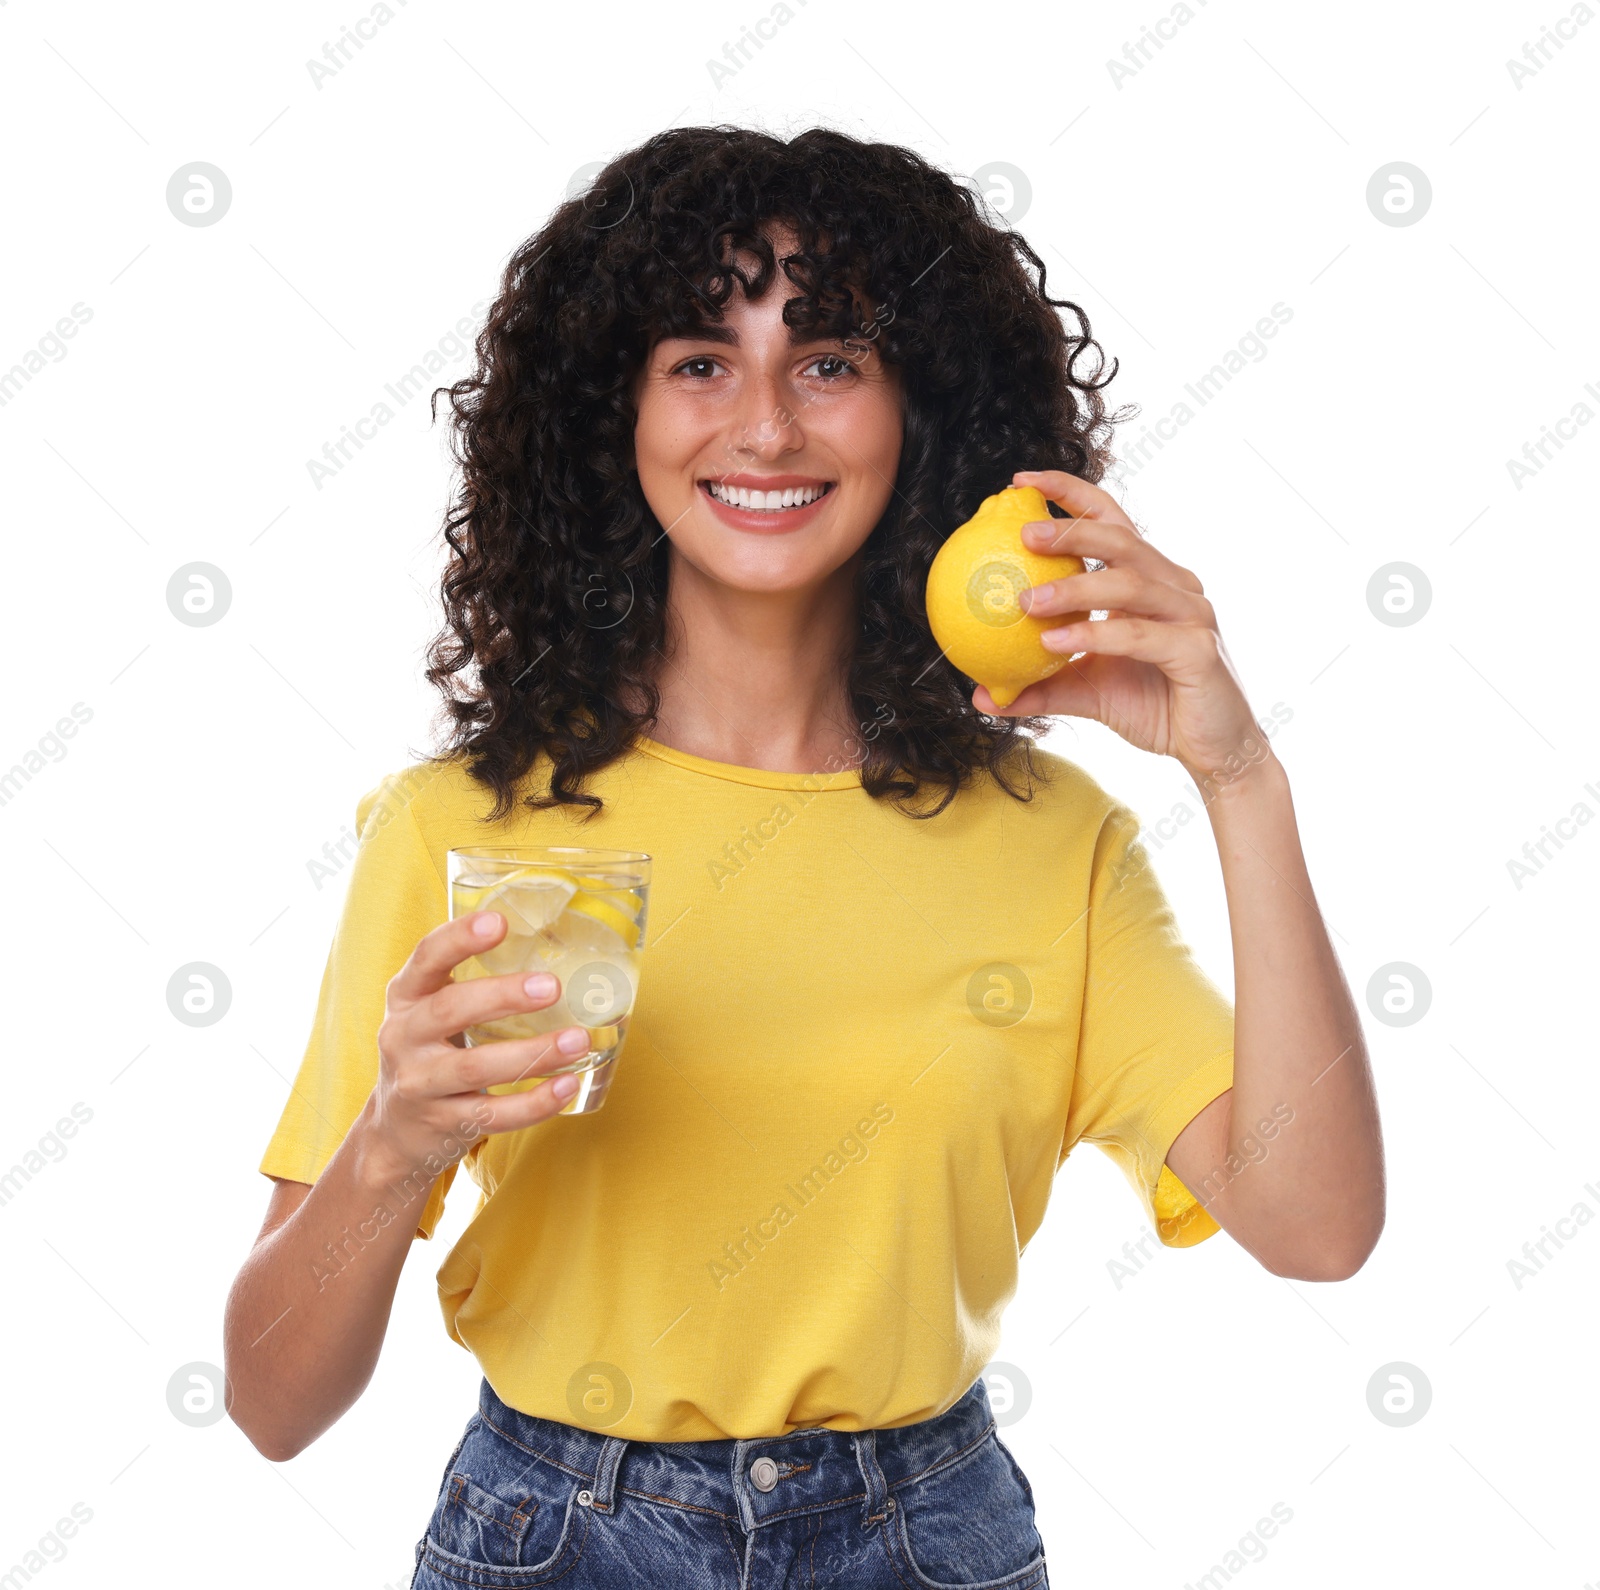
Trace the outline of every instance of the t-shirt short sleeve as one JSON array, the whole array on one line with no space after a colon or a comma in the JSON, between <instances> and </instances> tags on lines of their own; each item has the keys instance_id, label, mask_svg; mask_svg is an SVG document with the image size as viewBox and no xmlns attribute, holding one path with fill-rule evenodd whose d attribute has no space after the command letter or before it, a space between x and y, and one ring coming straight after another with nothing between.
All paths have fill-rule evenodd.
<instances>
[{"instance_id":1,"label":"t-shirt short sleeve","mask_svg":"<svg viewBox=\"0 0 1600 1590\"><path fill-rule=\"evenodd\" d=\"M1194 1195L1164 1163L1172 1143L1198 1112L1233 1085L1234 1012L1230 1001L1204 972L1179 934L1174 914L1154 873L1133 812L1114 802L1097 839L1086 920L1086 973L1078 1052L1062 1156L1081 1140L1093 1142L1119 1165L1139 1197L1163 1245L1189 1247L1220 1229Z\"/></svg>"},{"instance_id":2,"label":"t-shirt short sleeve","mask_svg":"<svg viewBox=\"0 0 1600 1590\"><path fill-rule=\"evenodd\" d=\"M388 981L400 970L422 936L448 918L445 885L423 841L402 782L390 777L357 801L357 848L340 917L325 966L310 1036L286 1105L259 1168L265 1175L314 1184L361 1111L378 1077L377 1034L385 1013ZM434 1183L417 1212L417 1235L431 1238L456 1166L450 1164Z\"/></svg>"}]
</instances>

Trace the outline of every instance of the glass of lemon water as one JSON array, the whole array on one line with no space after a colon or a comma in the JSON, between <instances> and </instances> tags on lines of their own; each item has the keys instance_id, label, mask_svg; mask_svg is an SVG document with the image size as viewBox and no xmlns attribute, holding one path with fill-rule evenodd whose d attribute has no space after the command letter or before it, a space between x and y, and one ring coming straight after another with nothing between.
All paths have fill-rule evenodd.
<instances>
[{"instance_id":1,"label":"glass of lemon water","mask_svg":"<svg viewBox=\"0 0 1600 1590\"><path fill-rule=\"evenodd\" d=\"M520 847L476 846L450 849L447 854L451 920L489 909L504 915L508 929L498 945L457 965L453 976L459 981L487 975L553 973L560 985L557 1001L542 1009L508 1015L464 1030L467 1045L540 1036L576 1024L589 1030L590 1051L567 1064L517 1082L491 1085L491 1094L527 1090L547 1076L577 1073L582 1085L560 1114L591 1113L604 1104L639 986L640 961L645 947L651 857L643 852L560 846Z\"/></svg>"}]
</instances>

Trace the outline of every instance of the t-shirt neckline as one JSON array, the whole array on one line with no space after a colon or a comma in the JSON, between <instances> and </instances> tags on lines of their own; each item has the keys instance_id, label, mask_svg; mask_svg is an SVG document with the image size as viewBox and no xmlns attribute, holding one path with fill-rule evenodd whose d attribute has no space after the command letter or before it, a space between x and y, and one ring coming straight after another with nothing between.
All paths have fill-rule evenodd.
<instances>
[{"instance_id":1,"label":"t-shirt neckline","mask_svg":"<svg viewBox=\"0 0 1600 1590\"><path fill-rule=\"evenodd\" d=\"M644 735L636 736L635 744L640 751L657 759L701 775L753 786L777 789L803 789L815 791L860 788L860 775L855 769L843 769L833 772L791 773L754 768L707 759L677 749Z\"/></svg>"}]
</instances>

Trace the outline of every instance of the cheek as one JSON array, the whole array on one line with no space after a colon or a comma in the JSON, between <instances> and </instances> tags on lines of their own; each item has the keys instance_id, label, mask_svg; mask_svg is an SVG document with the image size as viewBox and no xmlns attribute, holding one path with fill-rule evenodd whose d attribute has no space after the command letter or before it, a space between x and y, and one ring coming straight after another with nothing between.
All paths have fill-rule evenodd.
<instances>
[{"instance_id":1,"label":"cheek","mask_svg":"<svg viewBox=\"0 0 1600 1590\"><path fill-rule=\"evenodd\" d=\"M670 467L681 462L683 453L703 445L708 425L716 423L707 413L704 401L672 384L646 380L636 391L634 405L634 436L636 453L653 459L662 467Z\"/></svg>"},{"instance_id":2,"label":"cheek","mask_svg":"<svg viewBox=\"0 0 1600 1590\"><path fill-rule=\"evenodd\" d=\"M903 439L904 415L903 399L897 383L886 382L862 391L860 401L850 419L850 428L856 447L880 469L888 462L891 480L893 475L892 466L897 463Z\"/></svg>"},{"instance_id":3,"label":"cheek","mask_svg":"<svg viewBox=\"0 0 1600 1590\"><path fill-rule=\"evenodd\" d=\"M660 471L674 469L686 451L694 445L694 427L691 414L680 404L660 397L646 400L638 410L634 433L634 447L641 473L648 469Z\"/></svg>"},{"instance_id":4,"label":"cheek","mask_svg":"<svg viewBox=\"0 0 1600 1590\"><path fill-rule=\"evenodd\" d=\"M862 404L847 420L840 455L855 462L859 489L864 497L884 505L892 496L903 439L903 418L897 398L874 394L871 402Z\"/></svg>"}]
</instances>

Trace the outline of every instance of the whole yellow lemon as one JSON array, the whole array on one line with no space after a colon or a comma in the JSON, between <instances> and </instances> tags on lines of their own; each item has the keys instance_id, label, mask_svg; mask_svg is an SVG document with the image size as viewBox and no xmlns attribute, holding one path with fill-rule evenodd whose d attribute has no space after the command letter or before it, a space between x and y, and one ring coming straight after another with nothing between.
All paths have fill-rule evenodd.
<instances>
[{"instance_id":1,"label":"whole yellow lemon","mask_svg":"<svg viewBox=\"0 0 1600 1590\"><path fill-rule=\"evenodd\" d=\"M984 499L974 516L951 534L931 563L926 585L925 606L932 632L943 653L958 669L986 687L998 707L1008 706L1023 689L1062 668L1067 656L1045 650L1039 638L1045 629L1087 619L1087 612L1039 618L1021 612L1018 594L1029 586L1083 572L1086 564L1074 555L1042 555L1027 548L1020 537L1023 524L1050 519L1047 500L1038 488L1008 488Z\"/></svg>"}]
</instances>

